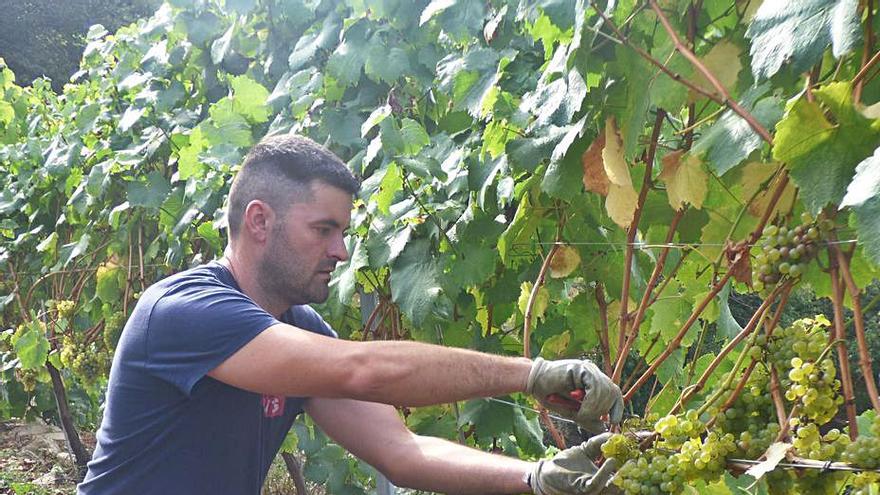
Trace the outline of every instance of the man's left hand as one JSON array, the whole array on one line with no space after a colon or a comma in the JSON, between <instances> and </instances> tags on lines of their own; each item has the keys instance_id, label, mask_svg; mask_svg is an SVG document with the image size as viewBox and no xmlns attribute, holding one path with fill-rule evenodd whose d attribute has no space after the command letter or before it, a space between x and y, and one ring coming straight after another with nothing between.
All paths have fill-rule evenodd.
<instances>
[{"instance_id":1,"label":"man's left hand","mask_svg":"<svg viewBox=\"0 0 880 495\"><path fill-rule=\"evenodd\" d=\"M613 434L608 432L593 437L580 445L565 450L550 459L539 461L528 480L534 494L539 495L586 495L615 494L620 493L619 489L611 484L617 468L617 461L613 459L606 460L601 467L597 467L593 460L601 455L601 445Z\"/></svg>"}]
</instances>

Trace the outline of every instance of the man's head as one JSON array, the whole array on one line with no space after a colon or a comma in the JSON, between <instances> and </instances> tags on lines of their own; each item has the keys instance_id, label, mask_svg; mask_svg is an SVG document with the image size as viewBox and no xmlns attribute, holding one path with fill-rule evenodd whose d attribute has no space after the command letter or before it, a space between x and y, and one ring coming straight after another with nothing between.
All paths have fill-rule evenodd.
<instances>
[{"instance_id":1,"label":"man's head","mask_svg":"<svg viewBox=\"0 0 880 495\"><path fill-rule=\"evenodd\" d=\"M228 217L230 240L235 249L249 249L248 257L252 258L261 289L269 295L296 304L325 301L328 294L329 273L337 263L348 258L342 238L350 220L352 195L358 191L358 182L340 159L323 147L304 137L287 135L264 139L249 152L233 183L229 196Z\"/></svg>"}]
</instances>

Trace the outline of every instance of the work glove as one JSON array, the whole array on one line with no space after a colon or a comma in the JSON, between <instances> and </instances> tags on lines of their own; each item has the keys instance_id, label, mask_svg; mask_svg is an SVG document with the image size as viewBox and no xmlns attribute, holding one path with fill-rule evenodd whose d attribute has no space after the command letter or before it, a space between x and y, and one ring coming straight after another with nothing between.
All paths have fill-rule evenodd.
<instances>
[{"instance_id":1,"label":"work glove","mask_svg":"<svg viewBox=\"0 0 880 495\"><path fill-rule=\"evenodd\" d=\"M613 434L608 432L595 436L578 446L573 447L560 452L553 458L539 461L529 476L527 480L534 494L539 495L599 495L617 494L621 491L611 483L619 463L614 459L608 459L599 468L592 461L601 454L601 445Z\"/></svg>"},{"instance_id":2,"label":"work glove","mask_svg":"<svg viewBox=\"0 0 880 495\"><path fill-rule=\"evenodd\" d=\"M605 431L605 426L599 418L607 413L611 423L620 423L623 413L623 403L621 391L595 364L588 360L564 360L548 361L538 357L533 363L528 379L526 392L534 396L546 408L562 416L573 420L586 430L594 433Z\"/></svg>"}]
</instances>

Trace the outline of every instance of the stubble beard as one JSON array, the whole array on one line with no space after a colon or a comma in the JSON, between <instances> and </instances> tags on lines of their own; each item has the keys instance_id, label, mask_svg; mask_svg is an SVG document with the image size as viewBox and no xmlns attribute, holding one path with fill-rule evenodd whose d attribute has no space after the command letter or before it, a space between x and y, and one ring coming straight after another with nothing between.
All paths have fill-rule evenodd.
<instances>
[{"instance_id":1,"label":"stubble beard","mask_svg":"<svg viewBox=\"0 0 880 495\"><path fill-rule=\"evenodd\" d=\"M284 241L280 233L276 233L271 241L265 256L259 266L259 271L261 284L266 292L284 302L289 306L298 304L323 303L329 297L329 285L315 278L316 272L298 263L301 259L295 249Z\"/></svg>"}]
</instances>

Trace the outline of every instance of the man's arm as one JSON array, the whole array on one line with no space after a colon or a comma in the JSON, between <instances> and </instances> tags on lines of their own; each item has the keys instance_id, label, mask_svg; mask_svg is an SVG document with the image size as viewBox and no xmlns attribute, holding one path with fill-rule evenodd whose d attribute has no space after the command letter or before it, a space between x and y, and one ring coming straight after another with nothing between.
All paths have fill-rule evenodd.
<instances>
[{"instance_id":1,"label":"man's arm","mask_svg":"<svg viewBox=\"0 0 880 495\"><path fill-rule=\"evenodd\" d=\"M505 357L462 349L412 342L389 341L355 342L330 338L280 323L265 330L207 375L244 390L275 395L355 399L397 405L416 406L450 402L476 397L506 394L525 391L532 363L529 359Z\"/></svg>"},{"instance_id":2,"label":"man's arm","mask_svg":"<svg viewBox=\"0 0 880 495\"><path fill-rule=\"evenodd\" d=\"M484 452L441 439L416 435L408 430L394 408L388 405L343 399L323 399L313 398L306 403L305 410L328 436L357 456L378 469L397 486L447 493L526 493L532 491L523 480L524 474L534 469L534 463Z\"/></svg>"}]
</instances>

